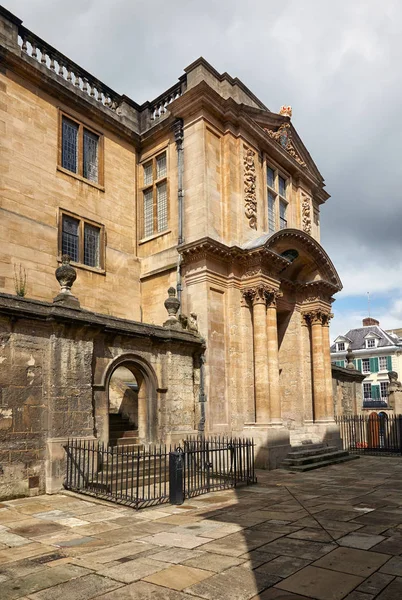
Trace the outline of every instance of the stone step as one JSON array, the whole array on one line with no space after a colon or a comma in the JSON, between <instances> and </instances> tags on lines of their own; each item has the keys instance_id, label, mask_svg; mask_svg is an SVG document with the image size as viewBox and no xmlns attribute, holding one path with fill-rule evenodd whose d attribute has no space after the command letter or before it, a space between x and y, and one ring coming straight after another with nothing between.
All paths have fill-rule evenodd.
<instances>
[{"instance_id":1,"label":"stone step","mask_svg":"<svg viewBox=\"0 0 402 600\"><path fill-rule=\"evenodd\" d=\"M342 463L360 458L358 455L348 455L329 460L308 464L292 466L284 466L283 468L290 471L297 472L304 472L319 468L333 465Z\"/></svg>"},{"instance_id":2,"label":"stone step","mask_svg":"<svg viewBox=\"0 0 402 600\"><path fill-rule=\"evenodd\" d=\"M327 452L316 455L310 456L306 456L295 458L289 454L285 460L284 458L283 464L286 465L296 466L306 464L311 464L338 458L339 457L348 456L348 451L340 450L335 449L335 450L331 452Z\"/></svg>"},{"instance_id":3,"label":"stone step","mask_svg":"<svg viewBox=\"0 0 402 600\"><path fill-rule=\"evenodd\" d=\"M294 451L292 448L288 454L288 458L292 458L296 459L300 458L317 456L331 452L335 452L339 450L339 448L335 446L324 446L324 444L321 448L317 448L308 450L300 450Z\"/></svg>"},{"instance_id":4,"label":"stone step","mask_svg":"<svg viewBox=\"0 0 402 600\"><path fill-rule=\"evenodd\" d=\"M317 450L328 447L327 446L327 445L323 443L311 443L307 444L304 444L292 446L290 452L300 452L313 450Z\"/></svg>"},{"instance_id":5,"label":"stone step","mask_svg":"<svg viewBox=\"0 0 402 600\"><path fill-rule=\"evenodd\" d=\"M138 430L136 429L129 430L131 429L117 430L114 429L109 431L109 439L123 438L127 438L138 437Z\"/></svg>"}]
</instances>

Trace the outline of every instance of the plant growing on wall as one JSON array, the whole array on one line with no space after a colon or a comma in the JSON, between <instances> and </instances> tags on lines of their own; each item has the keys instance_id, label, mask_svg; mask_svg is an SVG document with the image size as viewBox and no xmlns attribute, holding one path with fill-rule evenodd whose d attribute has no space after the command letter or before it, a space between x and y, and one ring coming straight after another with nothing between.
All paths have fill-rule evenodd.
<instances>
[{"instance_id":1,"label":"plant growing on wall","mask_svg":"<svg viewBox=\"0 0 402 600\"><path fill-rule=\"evenodd\" d=\"M20 264L18 270L15 264L14 267L14 281L15 289L17 296L21 297L25 297L27 289L27 277L25 268Z\"/></svg>"}]
</instances>

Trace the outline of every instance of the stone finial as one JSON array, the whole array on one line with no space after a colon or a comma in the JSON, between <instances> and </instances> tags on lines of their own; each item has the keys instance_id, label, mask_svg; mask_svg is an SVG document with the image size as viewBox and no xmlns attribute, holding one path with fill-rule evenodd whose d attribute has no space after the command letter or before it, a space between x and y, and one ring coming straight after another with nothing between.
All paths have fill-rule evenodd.
<instances>
[{"instance_id":1,"label":"stone finial","mask_svg":"<svg viewBox=\"0 0 402 600\"><path fill-rule=\"evenodd\" d=\"M180 302L176 295L176 291L174 287L170 287L168 290L168 298L165 300L164 305L168 313L168 319L164 322L163 326L176 329L182 329L182 326L177 316L180 306Z\"/></svg>"},{"instance_id":2,"label":"stone finial","mask_svg":"<svg viewBox=\"0 0 402 600\"><path fill-rule=\"evenodd\" d=\"M56 269L55 274L56 278L60 285L60 292L53 300L54 303L63 303L63 305L74 308L80 308L80 304L77 298L72 295L71 288L77 277L76 271L70 263L71 259L68 254L61 256L62 264Z\"/></svg>"},{"instance_id":3,"label":"stone finial","mask_svg":"<svg viewBox=\"0 0 402 600\"><path fill-rule=\"evenodd\" d=\"M349 347L346 356L347 365L346 366L347 369L351 369L355 370L354 360L354 356L351 349Z\"/></svg>"},{"instance_id":4,"label":"stone finial","mask_svg":"<svg viewBox=\"0 0 402 600\"><path fill-rule=\"evenodd\" d=\"M283 116L286 116L290 118L292 117L292 108L289 104L289 106L283 105L280 109L279 114Z\"/></svg>"}]
</instances>

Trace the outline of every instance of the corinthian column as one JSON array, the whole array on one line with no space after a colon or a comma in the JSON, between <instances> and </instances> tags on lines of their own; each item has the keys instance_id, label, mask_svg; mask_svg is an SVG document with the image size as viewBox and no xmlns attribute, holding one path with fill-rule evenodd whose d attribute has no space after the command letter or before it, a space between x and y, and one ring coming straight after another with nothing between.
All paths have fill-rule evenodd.
<instances>
[{"instance_id":1,"label":"corinthian column","mask_svg":"<svg viewBox=\"0 0 402 600\"><path fill-rule=\"evenodd\" d=\"M330 312L324 315L322 323L322 339L323 347L324 365L326 385L326 417L331 420L334 416L333 390L332 381L332 375L330 351L330 337L329 326L330 320L333 316Z\"/></svg>"},{"instance_id":2,"label":"corinthian column","mask_svg":"<svg viewBox=\"0 0 402 600\"><path fill-rule=\"evenodd\" d=\"M318 309L307 314L306 316L310 322L311 326L312 353L313 389L314 420L317 421L325 419L327 415L326 394L326 383L324 357L323 344L322 325L324 314Z\"/></svg>"},{"instance_id":3,"label":"corinthian column","mask_svg":"<svg viewBox=\"0 0 402 600\"><path fill-rule=\"evenodd\" d=\"M280 293L274 292L268 295L267 304L267 345L268 363L269 385L270 411L270 418L272 423L281 423L281 400L280 393L279 370L278 343L277 320L277 314L276 299Z\"/></svg>"},{"instance_id":4,"label":"corinthian column","mask_svg":"<svg viewBox=\"0 0 402 600\"><path fill-rule=\"evenodd\" d=\"M268 370L268 356L267 327L266 306L267 288L263 285L258 285L243 291L243 296L252 301L253 327L254 365L254 378L256 418L256 423L267 423L269 420L269 393Z\"/></svg>"}]
</instances>

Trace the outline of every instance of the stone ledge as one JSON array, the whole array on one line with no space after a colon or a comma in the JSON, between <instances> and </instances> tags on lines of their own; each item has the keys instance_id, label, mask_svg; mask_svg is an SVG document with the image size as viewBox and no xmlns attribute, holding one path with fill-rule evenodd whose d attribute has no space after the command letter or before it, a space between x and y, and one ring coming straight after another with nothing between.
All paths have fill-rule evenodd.
<instances>
[{"instance_id":1,"label":"stone ledge","mask_svg":"<svg viewBox=\"0 0 402 600\"><path fill-rule=\"evenodd\" d=\"M163 342L180 342L192 346L198 346L201 352L205 345L204 339L199 336L187 331L179 331L165 328L161 326L147 324L93 312L82 309L66 307L43 301L17 297L9 294L0 293L0 314L17 319L29 319L61 322L84 326L106 332L151 338Z\"/></svg>"}]
</instances>

